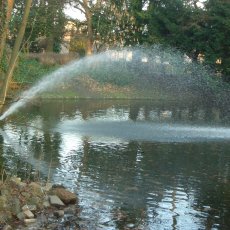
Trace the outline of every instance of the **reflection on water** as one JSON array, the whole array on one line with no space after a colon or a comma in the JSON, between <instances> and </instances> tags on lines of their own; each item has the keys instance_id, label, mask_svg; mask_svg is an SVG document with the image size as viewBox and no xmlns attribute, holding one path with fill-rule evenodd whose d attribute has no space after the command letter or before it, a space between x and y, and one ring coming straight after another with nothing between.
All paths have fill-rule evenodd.
<instances>
[{"instance_id":1,"label":"reflection on water","mask_svg":"<svg viewBox=\"0 0 230 230\"><path fill-rule=\"evenodd\" d=\"M230 229L230 190L229 177L230 157L229 153L230 145L230 121L225 108L199 105L179 105L175 103L169 103L145 101L82 101L54 101L32 105L4 124L0 147L4 164L14 172L25 177L29 176L28 171L34 173L39 172L43 178L48 178L55 183L61 183L76 192L80 198L81 214L81 225L88 229Z\"/></svg>"}]
</instances>

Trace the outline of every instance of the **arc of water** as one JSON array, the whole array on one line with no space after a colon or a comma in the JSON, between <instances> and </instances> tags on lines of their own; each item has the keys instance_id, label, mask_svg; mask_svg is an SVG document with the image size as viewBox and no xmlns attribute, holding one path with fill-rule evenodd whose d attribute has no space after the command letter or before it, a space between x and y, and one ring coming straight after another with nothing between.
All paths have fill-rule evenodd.
<instances>
[{"instance_id":1,"label":"arc of water","mask_svg":"<svg viewBox=\"0 0 230 230\"><path fill-rule=\"evenodd\" d=\"M0 115L0 120L4 120L7 117L15 112L20 108L26 105L28 102L41 93L46 91L58 84L66 79L67 80L72 78L82 73L84 73L83 72L85 68L89 68L96 60L100 62L100 59L105 59L109 57L110 53L111 52L105 52L105 53L92 56L81 59L70 63L45 76L42 80L28 90L22 93L21 97L20 95L20 100L12 104L6 112L1 116Z\"/></svg>"}]
</instances>

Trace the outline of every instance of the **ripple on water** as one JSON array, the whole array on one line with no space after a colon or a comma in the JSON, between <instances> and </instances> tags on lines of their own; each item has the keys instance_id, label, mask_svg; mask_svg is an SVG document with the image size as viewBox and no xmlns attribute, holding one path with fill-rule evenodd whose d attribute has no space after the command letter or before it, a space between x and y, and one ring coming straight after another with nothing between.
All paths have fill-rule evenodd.
<instances>
[{"instance_id":1,"label":"ripple on water","mask_svg":"<svg viewBox=\"0 0 230 230\"><path fill-rule=\"evenodd\" d=\"M202 229L203 223L206 219L208 215L204 215L201 211L196 211L191 205L190 196L184 191L182 187L173 187L163 191L164 192L159 200L159 194L153 193L148 193L147 201L146 201L149 207L147 211L148 220L146 224L151 230L151 226L155 226L156 229L171 229L180 226L180 229L188 229L188 225L190 229Z\"/></svg>"}]
</instances>

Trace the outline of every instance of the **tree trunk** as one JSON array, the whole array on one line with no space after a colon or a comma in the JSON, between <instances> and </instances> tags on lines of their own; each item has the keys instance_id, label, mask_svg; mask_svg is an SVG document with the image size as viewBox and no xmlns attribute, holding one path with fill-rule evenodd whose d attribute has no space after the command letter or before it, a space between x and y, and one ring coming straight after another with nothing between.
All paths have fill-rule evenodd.
<instances>
[{"instance_id":1,"label":"tree trunk","mask_svg":"<svg viewBox=\"0 0 230 230\"><path fill-rule=\"evenodd\" d=\"M20 48L23 38L30 11L32 0L26 0L25 6L24 13L17 37L15 41L15 43L12 52L8 68L5 76L3 81L3 85L1 89L0 96L0 103L3 104L4 104L7 93L8 87L11 80L17 59L19 54Z\"/></svg>"},{"instance_id":2,"label":"tree trunk","mask_svg":"<svg viewBox=\"0 0 230 230\"><path fill-rule=\"evenodd\" d=\"M8 29L10 20L11 19L11 15L14 3L14 0L7 0L7 9L5 21L3 24L3 27L0 40L0 61L2 58L5 47L6 42L7 34Z\"/></svg>"},{"instance_id":3,"label":"tree trunk","mask_svg":"<svg viewBox=\"0 0 230 230\"><path fill-rule=\"evenodd\" d=\"M92 23L92 15L90 15L87 19L88 28L88 32L87 47L87 55L92 55L93 38L93 34Z\"/></svg>"},{"instance_id":4,"label":"tree trunk","mask_svg":"<svg viewBox=\"0 0 230 230\"><path fill-rule=\"evenodd\" d=\"M91 55L92 53L93 39L93 35L92 18L92 14L88 5L88 1L87 0L83 0L84 10L85 10L85 14L87 21L87 33L88 31L87 38L87 48L86 53L87 55Z\"/></svg>"}]
</instances>

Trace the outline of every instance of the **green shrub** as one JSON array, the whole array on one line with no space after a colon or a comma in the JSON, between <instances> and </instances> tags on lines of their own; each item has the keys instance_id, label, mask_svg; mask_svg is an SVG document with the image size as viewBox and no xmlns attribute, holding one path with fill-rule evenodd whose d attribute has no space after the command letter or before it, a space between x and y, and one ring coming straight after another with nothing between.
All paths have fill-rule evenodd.
<instances>
[{"instance_id":1,"label":"green shrub","mask_svg":"<svg viewBox=\"0 0 230 230\"><path fill-rule=\"evenodd\" d=\"M19 83L33 83L37 81L45 75L55 70L58 66L48 66L40 63L38 60L34 59L29 59L22 57L20 57L19 61L14 73L13 80Z\"/></svg>"}]
</instances>

